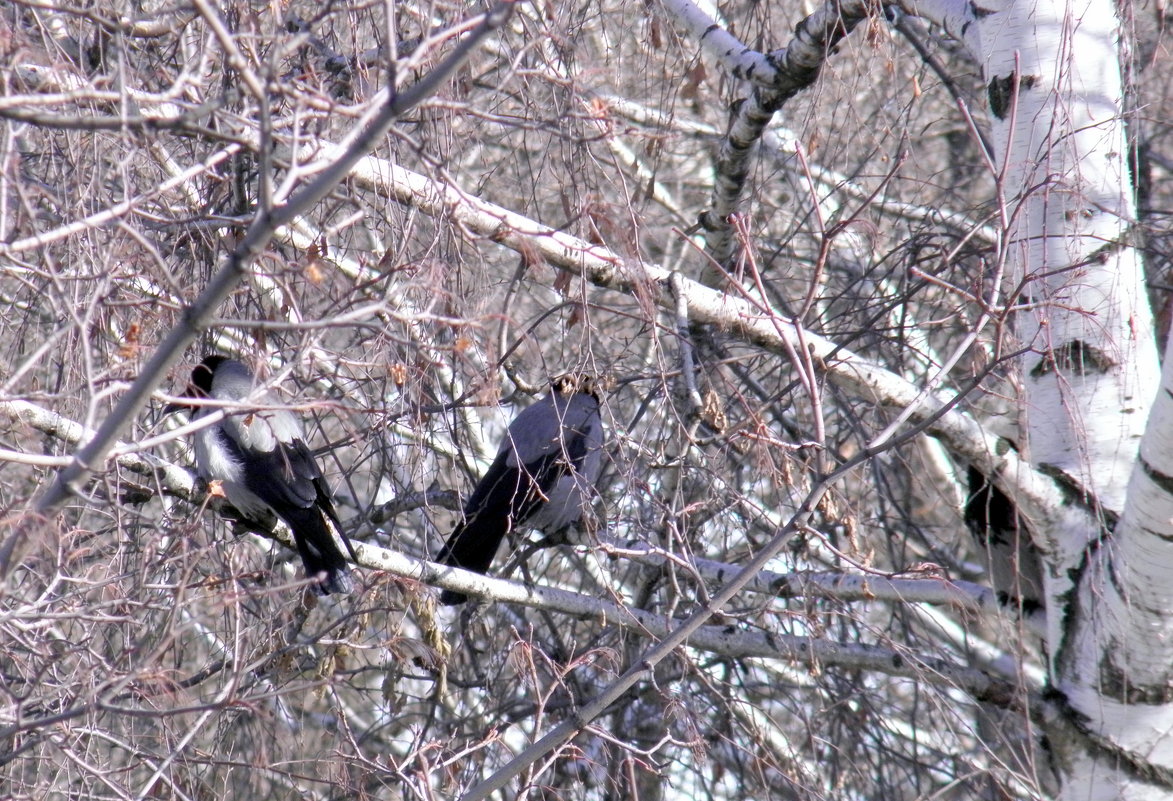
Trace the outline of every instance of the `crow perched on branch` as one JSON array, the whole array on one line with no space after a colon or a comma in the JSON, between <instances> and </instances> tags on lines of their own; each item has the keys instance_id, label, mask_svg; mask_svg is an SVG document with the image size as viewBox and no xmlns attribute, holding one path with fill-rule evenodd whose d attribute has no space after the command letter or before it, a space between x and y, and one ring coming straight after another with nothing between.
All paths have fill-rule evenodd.
<instances>
[{"instance_id":1,"label":"crow perched on branch","mask_svg":"<svg viewBox=\"0 0 1173 801\"><path fill-rule=\"evenodd\" d=\"M968 472L969 497L964 507L964 521L986 554L991 583L1001 603L1018 611L1026 618L1042 611L1043 594L1042 567L1025 523L1012 500L1000 490L980 471L970 465Z\"/></svg>"},{"instance_id":2,"label":"crow perched on branch","mask_svg":"<svg viewBox=\"0 0 1173 801\"><path fill-rule=\"evenodd\" d=\"M600 403L590 379L580 376L564 376L553 381L550 394L522 411L511 423L494 461L465 504L463 519L455 528L435 561L485 574L507 532L524 526L553 534L578 522L589 504L593 487L601 469L602 424L599 409ZM439 601L449 606L466 602L467 596L459 592L444 590Z\"/></svg>"},{"instance_id":3,"label":"crow perched on branch","mask_svg":"<svg viewBox=\"0 0 1173 801\"><path fill-rule=\"evenodd\" d=\"M195 421L224 408L225 418L196 432L194 449L199 473L210 482L219 482L228 501L250 520L270 510L288 525L316 594L349 593L353 588L349 567L330 529L333 525L352 558L357 558L339 520L320 469L306 445L298 419L287 410L267 408L232 408L232 404L265 407L273 403L266 395L255 393L255 377L241 362L218 355L208 355L193 371L186 395L197 402L171 405L165 411L191 410Z\"/></svg>"}]
</instances>

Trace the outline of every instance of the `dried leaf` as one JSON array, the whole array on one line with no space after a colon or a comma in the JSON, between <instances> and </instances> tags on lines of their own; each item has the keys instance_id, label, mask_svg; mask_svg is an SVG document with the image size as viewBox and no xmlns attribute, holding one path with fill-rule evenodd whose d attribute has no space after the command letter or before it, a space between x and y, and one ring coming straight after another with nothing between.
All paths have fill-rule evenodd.
<instances>
[{"instance_id":1,"label":"dried leaf","mask_svg":"<svg viewBox=\"0 0 1173 801\"><path fill-rule=\"evenodd\" d=\"M703 62L698 61L693 67L686 72L684 84L680 92L681 97L688 100L696 100L699 95L699 90L707 75Z\"/></svg>"},{"instance_id":2,"label":"dried leaf","mask_svg":"<svg viewBox=\"0 0 1173 801\"><path fill-rule=\"evenodd\" d=\"M573 328L584 319L583 305L575 305L571 312L571 313L567 320L566 326L568 330Z\"/></svg>"},{"instance_id":3,"label":"dried leaf","mask_svg":"<svg viewBox=\"0 0 1173 801\"><path fill-rule=\"evenodd\" d=\"M420 640L404 637L388 643L386 648L402 662L407 662L433 670L439 667L443 660L438 652L432 647Z\"/></svg>"},{"instance_id":4,"label":"dried leaf","mask_svg":"<svg viewBox=\"0 0 1173 801\"><path fill-rule=\"evenodd\" d=\"M140 339L141 331L140 326L136 323L131 323L127 328L120 346L118 352L119 357L124 360L128 360L133 358L137 355L140 345Z\"/></svg>"},{"instance_id":5,"label":"dried leaf","mask_svg":"<svg viewBox=\"0 0 1173 801\"><path fill-rule=\"evenodd\" d=\"M325 269L327 262L328 245L324 233L319 239L315 241L307 248L304 268L304 272L308 280L315 285L320 285L325 279Z\"/></svg>"},{"instance_id":6,"label":"dried leaf","mask_svg":"<svg viewBox=\"0 0 1173 801\"><path fill-rule=\"evenodd\" d=\"M709 389L704 396L701 412L701 417L715 432L722 433L728 428L728 418L723 408L719 397L714 390Z\"/></svg>"}]
</instances>

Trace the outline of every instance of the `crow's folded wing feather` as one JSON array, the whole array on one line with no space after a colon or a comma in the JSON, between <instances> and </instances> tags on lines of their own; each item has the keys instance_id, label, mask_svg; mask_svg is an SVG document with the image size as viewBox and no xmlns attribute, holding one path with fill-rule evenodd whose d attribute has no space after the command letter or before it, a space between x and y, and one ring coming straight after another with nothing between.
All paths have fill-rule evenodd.
<instances>
[{"instance_id":1,"label":"crow's folded wing feather","mask_svg":"<svg viewBox=\"0 0 1173 801\"><path fill-rule=\"evenodd\" d=\"M328 574L326 586L335 592L347 592L348 581L341 575L346 569L345 558L338 549L323 516L332 522L352 558L357 559L353 546L343 530L320 469L310 450L299 436L285 441L276 435L286 436L294 429L279 417L274 425L274 415L250 414L236 424L223 426L224 442L235 460L241 464L241 484L267 505L290 526L308 572L312 575L325 570ZM269 450L247 447L243 443L264 443L271 446Z\"/></svg>"},{"instance_id":2,"label":"crow's folded wing feather","mask_svg":"<svg viewBox=\"0 0 1173 801\"><path fill-rule=\"evenodd\" d=\"M222 428L225 443L232 455L242 465L242 483L251 491L275 509L285 506L309 507L316 501L318 494L314 481L321 477L321 472L305 444L299 439L281 442L274 437L267 421L256 413L227 419Z\"/></svg>"},{"instance_id":3,"label":"crow's folded wing feather","mask_svg":"<svg viewBox=\"0 0 1173 801\"><path fill-rule=\"evenodd\" d=\"M523 467L510 467L506 454L499 454L466 503L463 521L457 525L437 558L439 562L482 573L487 571L505 534L514 526L524 523L544 500L558 479L567 472L565 460L558 454L547 454Z\"/></svg>"},{"instance_id":4,"label":"crow's folded wing feather","mask_svg":"<svg viewBox=\"0 0 1173 801\"><path fill-rule=\"evenodd\" d=\"M991 583L1002 603L1021 610L1024 615L1031 615L1041 611L1044 598L1043 573L1042 564L1030 538L1030 533L1014 502L977 469L971 466L968 473L970 495L964 507L964 520L986 555L989 565Z\"/></svg>"}]
</instances>

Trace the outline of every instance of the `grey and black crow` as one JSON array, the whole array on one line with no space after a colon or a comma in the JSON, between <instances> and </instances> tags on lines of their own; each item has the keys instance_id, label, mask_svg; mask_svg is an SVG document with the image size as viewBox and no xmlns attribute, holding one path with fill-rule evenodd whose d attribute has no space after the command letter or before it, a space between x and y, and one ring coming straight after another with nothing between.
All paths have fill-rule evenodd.
<instances>
[{"instance_id":1,"label":"grey and black crow","mask_svg":"<svg viewBox=\"0 0 1173 801\"><path fill-rule=\"evenodd\" d=\"M1026 522L1018 512L1015 503L1000 490L977 468L970 466L968 470L969 495L964 508L964 519L987 559L991 583L1001 603L1029 619L1042 613L1044 594L1042 564L1032 542Z\"/></svg>"},{"instance_id":2,"label":"grey and black crow","mask_svg":"<svg viewBox=\"0 0 1173 801\"><path fill-rule=\"evenodd\" d=\"M306 444L297 418L287 410L264 408L235 408L227 407L223 419L196 432L194 449L198 470L207 481L219 481L229 502L248 518L255 520L268 509L288 525L316 594L349 593L353 588L347 561L331 533L332 524L354 559L354 549L343 531L322 473ZM271 406L271 400L256 391L256 380L243 363L218 355L209 355L193 370L186 396L199 400L262 407ZM213 405L174 404L167 409L192 408L195 421L219 410Z\"/></svg>"},{"instance_id":3,"label":"grey and black crow","mask_svg":"<svg viewBox=\"0 0 1173 801\"><path fill-rule=\"evenodd\" d=\"M504 537L510 530L526 527L552 534L579 522L590 503L594 484L601 470L603 433L598 400L589 377L565 376L554 380L550 394L523 410L509 426L495 459L465 504L462 521L453 530L436 561L483 574L487 572ZM446 589L440 596L441 604L454 605L467 601L467 595Z\"/></svg>"}]
</instances>

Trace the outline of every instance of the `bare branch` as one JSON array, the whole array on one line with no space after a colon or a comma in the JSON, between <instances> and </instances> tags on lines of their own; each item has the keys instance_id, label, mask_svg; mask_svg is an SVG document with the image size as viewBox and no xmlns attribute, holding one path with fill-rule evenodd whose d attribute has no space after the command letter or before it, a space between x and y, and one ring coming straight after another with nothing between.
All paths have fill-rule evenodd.
<instances>
[{"instance_id":1,"label":"bare branch","mask_svg":"<svg viewBox=\"0 0 1173 801\"><path fill-rule=\"evenodd\" d=\"M982 430L971 417L950 408L954 402L932 393L924 394L922 388L813 332L798 329L792 321L774 311L712 289L682 276L678 283L680 295L686 297L691 320L710 325L783 357L793 349L809 351L829 379L854 395L896 409L916 408L908 419L916 426L932 420L927 430L957 454L993 477L999 487L1012 496L1032 519L1051 520L1068 512L1060 492L1049 478L1031 468L1013 451L999 446L998 438ZM550 264L580 276L601 287L653 296L661 307L674 312L677 302L670 289L673 273L655 265L623 259L611 251L540 224L514 212L476 198L451 185L437 182L381 159L369 157L356 164L353 179L400 202L436 216L448 218L497 243L526 254L540 253Z\"/></svg>"},{"instance_id":2,"label":"bare branch","mask_svg":"<svg viewBox=\"0 0 1173 801\"><path fill-rule=\"evenodd\" d=\"M456 70L477 44L508 19L513 4L507 1L484 15L481 24L446 61L402 94L390 94L387 101L372 119L359 126L351 137L340 145L341 151L330 165L280 207L258 217L226 264L184 314L185 324L171 332L160 345L142 373L92 439L76 456L74 464L62 471L51 487L36 503L37 511L45 513L79 492L120 432L138 412L155 387L199 329L243 277L251 262L270 240L278 228L287 224L321 200L384 135L397 118L423 100ZM5 556L16 542L9 542L0 554L0 574L6 574L10 567Z\"/></svg>"},{"instance_id":3,"label":"bare branch","mask_svg":"<svg viewBox=\"0 0 1173 801\"><path fill-rule=\"evenodd\" d=\"M709 248L714 260L721 265L732 264L736 242L729 218L739 210L754 149L775 114L791 98L814 83L820 73L824 61L838 43L872 12L873 4L868 0L829 0L819 11L804 20L796 29L794 39L788 47L770 54L770 60L776 65L777 76L769 88L756 86L749 96L735 105L728 132L722 142L716 165L716 177L712 208L701 215L700 222L707 234ZM703 284L716 285L719 276L711 270L702 277Z\"/></svg>"}]
</instances>

